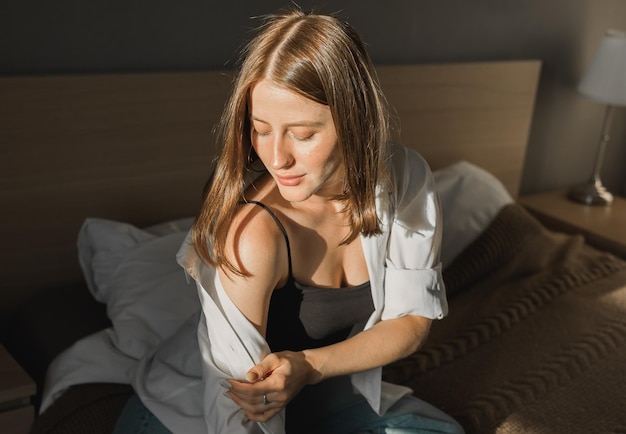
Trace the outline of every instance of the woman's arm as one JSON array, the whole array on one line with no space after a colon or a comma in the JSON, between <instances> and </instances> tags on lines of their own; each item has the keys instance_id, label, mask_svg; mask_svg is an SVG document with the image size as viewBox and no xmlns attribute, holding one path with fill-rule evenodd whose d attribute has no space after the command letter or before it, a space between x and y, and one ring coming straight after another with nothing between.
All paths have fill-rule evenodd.
<instances>
[{"instance_id":1,"label":"woman's arm","mask_svg":"<svg viewBox=\"0 0 626 434\"><path fill-rule=\"evenodd\" d=\"M257 329L264 337L266 333L269 305L273 290L284 285L288 277L288 254L284 236L269 214L263 208L250 206L238 213L229 231L226 244L226 254L230 262L247 275L241 276L224 269L218 269L219 278L228 296L242 313ZM226 390L225 394L236 402L249 419L259 421L266 421L283 409L287 404L307 383L314 368L306 361L303 352L283 352L270 354L248 372L246 379L231 379L222 383ZM267 404L264 397L271 392L275 392L274 402Z\"/></svg>"},{"instance_id":2,"label":"woman's arm","mask_svg":"<svg viewBox=\"0 0 626 434\"><path fill-rule=\"evenodd\" d=\"M351 374L382 366L409 355L418 349L428 334L431 320L420 316L409 315L379 322L371 328L341 342L329 346L297 352L286 351L270 354L248 372L247 382L229 381L223 385L228 389L227 396L231 397L242 409L246 416L252 420L264 422L268 420L286 406L291 399L307 384L313 384L335 376Z\"/></svg>"},{"instance_id":3,"label":"woman's arm","mask_svg":"<svg viewBox=\"0 0 626 434\"><path fill-rule=\"evenodd\" d=\"M330 377L355 373L386 365L414 353L421 346L428 334L430 327L431 319L413 315L407 315L399 318L391 319L379 322L372 327L342 342L326 347L304 351L305 358L313 369L313 377L309 379L309 383L316 383Z\"/></svg>"},{"instance_id":4,"label":"woman's arm","mask_svg":"<svg viewBox=\"0 0 626 434\"><path fill-rule=\"evenodd\" d=\"M288 273L288 256L284 236L269 214L258 206L249 205L243 207L236 216L231 226L226 240L225 251L228 260L246 274L242 277L222 268L218 269L219 278L227 294L240 311L257 329L264 337L266 332L267 320L270 299L274 289L281 286L286 281Z\"/></svg>"},{"instance_id":5,"label":"woman's arm","mask_svg":"<svg viewBox=\"0 0 626 434\"><path fill-rule=\"evenodd\" d=\"M303 350L301 356L290 356L299 360L309 371L305 376L307 384L314 384L332 377L356 373L383 366L414 353L421 345L427 336L431 323L430 319L412 315L407 315L399 318L382 321L370 328L346 340L329 346L313 349ZM249 371L249 378L264 378L276 369L274 355L267 358L267 362L263 361Z\"/></svg>"}]
</instances>

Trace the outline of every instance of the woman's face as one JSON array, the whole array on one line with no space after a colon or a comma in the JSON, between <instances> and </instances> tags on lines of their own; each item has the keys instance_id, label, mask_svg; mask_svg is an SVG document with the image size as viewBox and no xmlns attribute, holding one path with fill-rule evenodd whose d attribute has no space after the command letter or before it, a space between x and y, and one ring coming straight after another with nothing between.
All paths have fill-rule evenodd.
<instances>
[{"instance_id":1,"label":"woman's face","mask_svg":"<svg viewBox=\"0 0 626 434\"><path fill-rule=\"evenodd\" d=\"M252 88L250 97L251 129L251 140L255 151L275 181L283 198L290 202L302 202L312 197L329 198L342 192L344 173L342 153L339 148L336 130L329 107L315 102L263 79Z\"/></svg>"}]
</instances>

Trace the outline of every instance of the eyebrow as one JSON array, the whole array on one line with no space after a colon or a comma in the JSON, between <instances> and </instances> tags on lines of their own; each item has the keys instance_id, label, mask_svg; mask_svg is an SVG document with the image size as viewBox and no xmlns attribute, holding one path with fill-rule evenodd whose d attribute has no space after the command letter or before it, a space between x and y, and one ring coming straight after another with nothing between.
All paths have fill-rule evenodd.
<instances>
[{"instance_id":1,"label":"eyebrow","mask_svg":"<svg viewBox=\"0 0 626 434\"><path fill-rule=\"evenodd\" d=\"M321 127L325 125L325 122L321 121L297 121L288 124L285 126L290 127ZM261 123L268 124L270 123L254 116L252 116L249 118L253 121L259 122Z\"/></svg>"}]
</instances>

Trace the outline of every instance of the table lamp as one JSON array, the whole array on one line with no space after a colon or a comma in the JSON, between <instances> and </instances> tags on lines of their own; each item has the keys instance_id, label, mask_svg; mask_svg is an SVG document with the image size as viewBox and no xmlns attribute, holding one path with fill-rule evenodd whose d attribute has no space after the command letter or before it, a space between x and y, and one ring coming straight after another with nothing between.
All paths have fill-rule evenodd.
<instances>
[{"instance_id":1,"label":"table lamp","mask_svg":"<svg viewBox=\"0 0 626 434\"><path fill-rule=\"evenodd\" d=\"M613 195L601 184L600 173L606 146L610 138L610 128L613 115L614 107L626 105L626 32L613 30L608 30L604 36L587 69L578 87L578 92L588 98L606 106L602 129L598 146L592 175L587 183L573 188L569 191L569 197L573 200L589 205L609 206L613 201Z\"/></svg>"}]
</instances>

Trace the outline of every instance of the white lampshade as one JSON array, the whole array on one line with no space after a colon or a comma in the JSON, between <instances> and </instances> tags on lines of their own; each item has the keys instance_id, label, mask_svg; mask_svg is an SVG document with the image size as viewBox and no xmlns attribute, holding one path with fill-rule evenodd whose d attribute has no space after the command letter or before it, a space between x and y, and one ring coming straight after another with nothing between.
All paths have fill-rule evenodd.
<instances>
[{"instance_id":1,"label":"white lampshade","mask_svg":"<svg viewBox=\"0 0 626 434\"><path fill-rule=\"evenodd\" d=\"M622 106L626 105L626 32L612 30L608 30L601 42L584 75L578 87L578 91L585 96L595 101L605 104L616 106Z\"/></svg>"}]
</instances>

